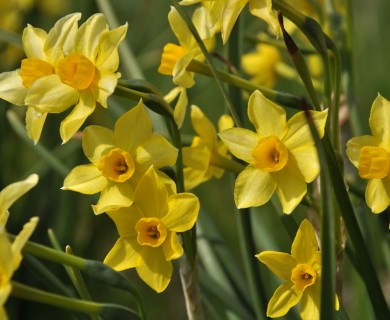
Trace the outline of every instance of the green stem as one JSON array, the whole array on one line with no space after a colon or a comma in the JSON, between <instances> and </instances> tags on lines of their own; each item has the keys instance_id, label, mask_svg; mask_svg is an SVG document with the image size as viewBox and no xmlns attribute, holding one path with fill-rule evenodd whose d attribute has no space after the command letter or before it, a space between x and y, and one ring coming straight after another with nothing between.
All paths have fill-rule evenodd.
<instances>
[{"instance_id":1,"label":"green stem","mask_svg":"<svg viewBox=\"0 0 390 320\"><path fill-rule=\"evenodd\" d=\"M210 164L214 166L218 167L236 174L238 174L245 169L245 165L242 164L232 159L227 158L220 155L216 153L212 153L210 160Z\"/></svg>"}]
</instances>

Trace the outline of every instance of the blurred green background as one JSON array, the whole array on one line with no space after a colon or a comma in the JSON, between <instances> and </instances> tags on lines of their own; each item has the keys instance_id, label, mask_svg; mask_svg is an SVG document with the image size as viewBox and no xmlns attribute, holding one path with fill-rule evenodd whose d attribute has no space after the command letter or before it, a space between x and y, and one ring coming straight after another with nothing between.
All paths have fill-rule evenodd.
<instances>
[{"instance_id":1,"label":"blurred green background","mask_svg":"<svg viewBox=\"0 0 390 320\"><path fill-rule=\"evenodd\" d=\"M11 125L6 112L12 110L17 115L16 120L24 127L25 108L8 105L5 101L0 101L0 189L13 182L26 178L28 174L35 172L40 176L39 184L13 206L7 228L10 233L18 233L26 221L37 214L40 218L39 226L32 237L33 241L48 245L47 228L53 229L63 247L70 245L76 254L89 259L102 260L117 239L117 233L114 225L106 215L95 216L89 206L97 201L97 196L88 196L60 189L65 175L53 167L37 148L46 148L66 170L88 162L81 149L81 140L76 137L62 147L58 127L65 114L48 116L39 145L23 139L15 130L15 124ZM168 42L178 43L169 27L167 16L170 9L170 1L152 0L79 1L75 0L8 0L13 10L3 0L0 5L0 18L15 15L14 22L3 26L16 34L21 34L23 28L28 23L48 31L57 19L68 13L79 11L83 13L83 21L96 12L101 12L100 4L109 2L119 24L129 23L129 29L124 44L130 47L136 58L143 77L155 85L165 94L174 87L170 78L157 73L163 46ZM390 29L389 17L390 0L351 1L353 16L353 46L351 50L353 67L353 84L357 112L361 125L358 134L369 134L368 117L372 102L378 93L390 100L389 66L390 62L390 43L387 39ZM222 262L233 266L238 270L237 277L245 289L245 278L240 258L237 229L237 218L232 196L232 178L226 175L220 180L212 180L194 190L201 202L199 241L200 247L204 238L215 239L212 246L228 252L232 260ZM362 200L355 199L355 204L376 266L382 273L383 285L390 297L388 229L389 212L379 215L371 214ZM157 294L139 280L135 270L125 272L139 289L144 300L149 319L186 319L179 275L176 267L171 283L165 293ZM253 211L252 225L256 240L257 253L264 249L289 252L291 242L272 203ZM342 301L351 319L368 319L372 316L366 292L356 272L347 258L340 271L344 276ZM224 110L223 100L213 80L198 76L196 86L189 90L190 103L201 107L205 114L215 123ZM11 319L73 319L74 315L61 309L11 298L5 304ZM111 128L119 115L134 106L136 102L113 97L109 101L110 109L97 108L96 112L85 124L99 124ZM85 278L93 299L97 301L117 302L132 306L131 296ZM23 54L18 48L2 41L0 45L0 72L9 71L19 67ZM24 262L15 276L18 281L45 289L45 283L33 272L28 264ZM267 283L265 296L269 299L279 282L268 270L259 263L262 278ZM245 32L252 35L264 29L264 24L250 16L245 8ZM286 81L279 81L276 89L304 93L300 85ZM43 261L65 284L70 284L62 267ZM129 70L122 60L120 70L124 79L133 77L136 70ZM306 215L306 208L302 207L293 216L298 223ZM184 134L193 135L188 113L183 130ZM342 129L344 139L349 139L352 134L347 120ZM218 299L214 295L205 295L206 302L217 303ZM156 121L156 130L163 130L162 124ZM218 38L217 48L223 54L223 49ZM356 171L347 169L347 174L356 175ZM213 319L212 313L206 312L207 318ZM248 51L252 44L245 43L245 47ZM213 225L216 229L209 231Z\"/></svg>"}]
</instances>

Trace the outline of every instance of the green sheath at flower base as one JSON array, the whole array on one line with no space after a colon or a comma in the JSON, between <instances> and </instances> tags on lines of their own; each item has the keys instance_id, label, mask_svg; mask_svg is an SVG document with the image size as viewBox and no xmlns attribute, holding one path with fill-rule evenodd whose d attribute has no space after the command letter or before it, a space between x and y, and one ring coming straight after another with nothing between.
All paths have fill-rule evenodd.
<instances>
[{"instance_id":1,"label":"green sheath at flower base","mask_svg":"<svg viewBox=\"0 0 390 320\"><path fill-rule=\"evenodd\" d=\"M373 213L382 213L390 204L390 101L379 95L372 104L369 123L371 129L372 135L361 136L350 139L347 143L347 148L346 152L353 165L358 168L358 171L361 178L369 180L365 195L367 204L371 209Z\"/></svg>"},{"instance_id":2,"label":"green sheath at flower base","mask_svg":"<svg viewBox=\"0 0 390 320\"><path fill-rule=\"evenodd\" d=\"M199 209L199 201L192 193L177 193L167 188L165 183L157 174L153 167L150 167L138 184L135 190L134 201L132 207L107 212L115 223L120 237L105 258L104 263L119 271L131 268L136 268L138 274L144 282L157 292L161 292L165 290L170 281L173 269L171 260L176 259L183 255L183 250L176 233L189 230L193 227L197 218Z\"/></svg>"},{"instance_id":3,"label":"green sheath at flower base","mask_svg":"<svg viewBox=\"0 0 390 320\"><path fill-rule=\"evenodd\" d=\"M156 169L166 166L170 166L175 163L178 151L166 139L160 135L152 133L152 124L141 99L136 107L127 112L117 120L114 131L98 126L90 126L85 129L82 142L84 152L91 164L76 166L65 179L63 189L89 194L101 193L98 203L92 207L95 214L130 206L134 197L134 189L138 181L152 164ZM174 184L170 179L166 179L168 185Z\"/></svg>"},{"instance_id":4,"label":"green sheath at flower base","mask_svg":"<svg viewBox=\"0 0 390 320\"><path fill-rule=\"evenodd\" d=\"M300 313L301 318L305 320L320 320L321 284L321 256L313 227L308 220L304 220L301 224L292 245L291 254L281 252L267 251L263 251L255 256L281 279L285 281L282 285L278 287L268 304L267 312L267 316L273 318L284 316L292 307L301 302ZM339 303L336 295L336 310L339 310Z\"/></svg>"}]
</instances>

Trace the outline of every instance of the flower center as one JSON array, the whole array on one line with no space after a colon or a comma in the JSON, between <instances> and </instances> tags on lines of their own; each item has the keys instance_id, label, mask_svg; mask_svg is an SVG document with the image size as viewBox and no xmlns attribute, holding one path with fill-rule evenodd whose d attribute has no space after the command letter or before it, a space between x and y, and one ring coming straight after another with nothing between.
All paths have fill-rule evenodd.
<instances>
[{"instance_id":1,"label":"flower center","mask_svg":"<svg viewBox=\"0 0 390 320\"><path fill-rule=\"evenodd\" d=\"M119 148L115 148L110 150L108 154L101 157L100 161L98 164L98 168L102 173L106 177L111 180L117 182L123 182L131 178L135 170L135 163L131 155L127 152Z\"/></svg>"},{"instance_id":2,"label":"flower center","mask_svg":"<svg viewBox=\"0 0 390 320\"><path fill-rule=\"evenodd\" d=\"M142 218L136 223L135 228L137 232L137 242L141 245L145 245L153 247L157 247L161 245L165 240L167 236L168 231L163 223L159 219L155 218Z\"/></svg>"},{"instance_id":3,"label":"flower center","mask_svg":"<svg viewBox=\"0 0 390 320\"><path fill-rule=\"evenodd\" d=\"M358 168L360 177L367 179L380 179L384 178L389 174L390 166L390 154L384 148L378 147L365 146L361 148L358 160Z\"/></svg>"},{"instance_id":4,"label":"flower center","mask_svg":"<svg viewBox=\"0 0 390 320\"><path fill-rule=\"evenodd\" d=\"M298 264L292 271L291 277L291 281L295 283L296 286L299 291L303 291L305 288L314 284L316 280L317 276L317 274L311 265L307 264Z\"/></svg>"},{"instance_id":5,"label":"flower center","mask_svg":"<svg viewBox=\"0 0 390 320\"><path fill-rule=\"evenodd\" d=\"M93 63L89 59L82 55L76 54L71 54L66 58L64 58L59 61L56 67L56 72L60 78L62 82L78 90L82 90L86 89L90 86L93 81L95 77L96 69Z\"/></svg>"},{"instance_id":6,"label":"flower center","mask_svg":"<svg viewBox=\"0 0 390 320\"><path fill-rule=\"evenodd\" d=\"M271 134L271 136L261 139L257 145L252 151L252 155L254 159L254 164L256 168L266 172L273 172L278 171L284 168L287 163L288 157L288 151L284 144L275 136Z\"/></svg>"},{"instance_id":7,"label":"flower center","mask_svg":"<svg viewBox=\"0 0 390 320\"><path fill-rule=\"evenodd\" d=\"M21 66L19 74L22 79L22 83L25 88L29 88L35 80L45 76L50 75L54 73L54 69L51 64L45 61L35 58L30 58L26 59L22 59Z\"/></svg>"},{"instance_id":8,"label":"flower center","mask_svg":"<svg viewBox=\"0 0 390 320\"><path fill-rule=\"evenodd\" d=\"M170 43L169 43L164 46L164 47L159 68L158 67L158 72L165 75L172 75L174 67L179 58L180 58L185 55L185 51L181 46Z\"/></svg>"}]
</instances>

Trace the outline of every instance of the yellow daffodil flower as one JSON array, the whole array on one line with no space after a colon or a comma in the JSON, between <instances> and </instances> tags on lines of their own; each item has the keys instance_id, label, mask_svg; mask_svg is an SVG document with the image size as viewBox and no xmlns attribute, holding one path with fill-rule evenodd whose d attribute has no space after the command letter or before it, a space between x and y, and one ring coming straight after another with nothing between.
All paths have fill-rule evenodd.
<instances>
[{"instance_id":1,"label":"yellow daffodil flower","mask_svg":"<svg viewBox=\"0 0 390 320\"><path fill-rule=\"evenodd\" d=\"M372 135L367 135L355 137L351 139L347 142L347 148L346 152L351 162L358 170L360 177L369 180L365 194L366 201L373 213L379 213L385 210L390 204L390 102L379 94L372 104L369 120L369 124L371 129Z\"/></svg>"},{"instance_id":2,"label":"yellow daffodil flower","mask_svg":"<svg viewBox=\"0 0 390 320\"><path fill-rule=\"evenodd\" d=\"M189 190L206 181L212 178L212 177L221 178L224 172L224 170L212 164L212 159L216 157L224 157L228 158L228 151L226 147L222 142L217 140L217 133L214 126L208 118L204 114L199 107L193 105L191 108L191 118L193 127L198 135L194 137L191 146L183 148L183 160L185 167L184 169L185 185L186 190ZM231 117L225 114L221 119L220 125L224 130L233 127L234 123Z\"/></svg>"},{"instance_id":3,"label":"yellow daffodil flower","mask_svg":"<svg viewBox=\"0 0 390 320\"><path fill-rule=\"evenodd\" d=\"M284 316L292 307L301 302L300 311L301 318L307 320L316 320L320 318L319 314L321 297L321 256L313 227L308 220L304 220L301 224L292 245L291 251L291 255L287 253L271 251L266 251L259 253L256 257L281 279L285 281L282 285L278 287L268 304L267 312L267 316L273 318ZM339 303L336 295L336 310L339 310Z\"/></svg>"},{"instance_id":4,"label":"yellow daffodil flower","mask_svg":"<svg viewBox=\"0 0 390 320\"><path fill-rule=\"evenodd\" d=\"M158 69L159 73L173 76L173 82L177 85L186 88L192 87L195 83L192 73L185 70L193 59L203 61L204 57L196 41L192 35L186 24L174 7L171 7L168 18L171 28L178 40L180 45L169 43L165 45L161 59L161 63ZM210 48L214 45L214 41L213 37L215 32L211 29L207 28L207 23L205 22L206 12L203 7L199 7L194 12L192 20L199 34L207 47Z\"/></svg>"},{"instance_id":5,"label":"yellow daffodil flower","mask_svg":"<svg viewBox=\"0 0 390 320\"><path fill-rule=\"evenodd\" d=\"M248 53L243 55L241 60L242 66L243 71L252 77L251 81L262 86L271 88L275 85L277 78L277 66L282 60L282 56L277 48L274 46L266 44L258 44L255 52Z\"/></svg>"},{"instance_id":6,"label":"yellow daffodil flower","mask_svg":"<svg viewBox=\"0 0 390 320\"><path fill-rule=\"evenodd\" d=\"M291 213L300 202L307 191L307 183L312 182L317 176L319 172L319 164L316 149L303 111L299 112L286 122L285 110L266 98L259 91L255 91L250 97L248 105L248 113L249 119L254 125L257 132L242 128L231 128L218 134L234 156L248 163L248 165L238 176L235 183L234 195L236 206L240 208L259 206L267 202L275 191L280 199L284 213ZM327 114L327 110L321 112L311 111L312 117L320 136L323 137Z\"/></svg>"},{"instance_id":7,"label":"yellow daffodil flower","mask_svg":"<svg viewBox=\"0 0 390 320\"><path fill-rule=\"evenodd\" d=\"M278 38L280 35L280 29L277 17L277 13L272 8L272 0L222 0L224 1L216 0L202 0L196 1L188 0L184 0L179 3L182 5L189 5L201 2L206 4L212 2L209 5L210 10L209 15L209 19L213 25L219 22L221 26L221 32L224 45L229 37L235 23L243 8L248 4L251 14L261 19L266 22Z\"/></svg>"},{"instance_id":8,"label":"yellow daffodil flower","mask_svg":"<svg viewBox=\"0 0 390 320\"><path fill-rule=\"evenodd\" d=\"M78 28L77 22L81 17L81 13L74 13L64 17L58 21L48 34L43 30L29 26L24 30L22 41L27 58L22 61L20 69L0 74L0 97L16 105L27 105L26 125L28 134L36 143L39 139L46 117L48 113L61 113L70 107L75 106L72 112L65 118L60 127L60 134L63 142L68 141L94 110L97 102L107 108L107 97L113 93L121 73L116 73L119 64L118 45L124 37L127 30L127 24L112 30L108 29L105 18L102 14L96 14L92 16Z\"/></svg>"},{"instance_id":9,"label":"yellow daffodil flower","mask_svg":"<svg viewBox=\"0 0 390 320\"><path fill-rule=\"evenodd\" d=\"M0 225L0 319L7 320L8 318L4 306L11 292L12 288L11 277L18 268L22 260L22 256L21 251L34 230L38 222L38 217L32 217L29 222L25 224L22 231L17 235L12 243L10 241L3 225Z\"/></svg>"},{"instance_id":10,"label":"yellow daffodil flower","mask_svg":"<svg viewBox=\"0 0 390 320\"><path fill-rule=\"evenodd\" d=\"M165 290L171 279L173 269L171 260L179 258L183 253L183 249L178 239L177 232L183 232L192 228L198 216L199 204L197 197L189 193L182 193L178 194L167 189L164 183L151 167L140 180L135 190L134 201L132 207L107 212L115 223L120 237L106 257L104 263L119 271L135 267L137 272L141 279L157 292L161 292Z\"/></svg>"},{"instance_id":11,"label":"yellow daffodil flower","mask_svg":"<svg viewBox=\"0 0 390 320\"><path fill-rule=\"evenodd\" d=\"M38 175L32 173L27 179L13 183L5 187L0 193L0 226L5 226L9 215L8 209L12 206L13 203L27 192L32 188L38 183Z\"/></svg>"},{"instance_id":12,"label":"yellow daffodil flower","mask_svg":"<svg viewBox=\"0 0 390 320\"><path fill-rule=\"evenodd\" d=\"M129 206L133 203L135 185L152 164L156 169L166 166L170 166L175 163L178 151L162 135L152 134L152 123L141 100L137 106L127 112L117 120L114 131L100 126L89 126L84 130L82 145L84 152L91 164L76 166L65 179L63 189L76 191L85 194L101 193L98 203L92 207L96 214Z\"/></svg>"}]
</instances>

